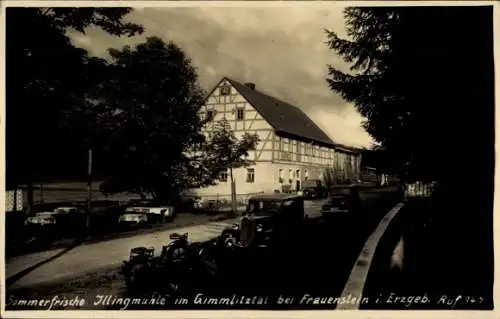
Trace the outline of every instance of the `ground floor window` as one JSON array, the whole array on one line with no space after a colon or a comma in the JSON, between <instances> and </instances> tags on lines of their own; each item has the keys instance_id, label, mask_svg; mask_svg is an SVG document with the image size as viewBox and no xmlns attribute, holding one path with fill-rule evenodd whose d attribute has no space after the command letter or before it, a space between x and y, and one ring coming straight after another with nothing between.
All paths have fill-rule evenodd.
<instances>
[{"instance_id":1,"label":"ground floor window","mask_svg":"<svg viewBox=\"0 0 500 319\"><path fill-rule=\"evenodd\" d=\"M249 168L247 169L247 173L246 182L249 183L254 183L255 181L255 169L253 168Z\"/></svg>"},{"instance_id":2,"label":"ground floor window","mask_svg":"<svg viewBox=\"0 0 500 319\"><path fill-rule=\"evenodd\" d=\"M284 173L283 169L279 169L279 182L281 185L284 181Z\"/></svg>"},{"instance_id":3,"label":"ground floor window","mask_svg":"<svg viewBox=\"0 0 500 319\"><path fill-rule=\"evenodd\" d=\"M227 182L228 178L228 174L227 170L223 171L222 171L219 176L219 181L222 182Z\"/></svg>"}]
</instances>

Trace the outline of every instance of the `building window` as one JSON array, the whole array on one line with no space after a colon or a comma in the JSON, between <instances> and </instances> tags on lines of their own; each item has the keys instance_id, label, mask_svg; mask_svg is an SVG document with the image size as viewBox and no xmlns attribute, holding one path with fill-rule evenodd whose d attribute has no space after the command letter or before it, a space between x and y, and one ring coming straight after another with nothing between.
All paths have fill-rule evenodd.
<instances>
[{"instance_id":1,"label":"building window","mask_svg":"<svg viewBox=\"0 0 500 319\"><path fill-rule=\"evenodd\" d=\"M247 171L247 175L246 182L249 183L254 183L255 179L255 169L253 168L248 168Z\"/></svg>"},{"instance_id":2,"label":"building window","mask_svg":"<svg viewBox=\"0 0 500 319\"><path fill-rule=\"evenodd\" d=\"M309 174L307 169L305 170L304 171L304 180L308 180Z\"/></svg>"},{"instance_id":3,"label":"building window","mask_svg":"<svg viewBox=\"0 0 500 319\"><path fill-rule=\"evenodd\" d=\"M289 184L292 184L293 176L293 170L291 169L289 169Z\"/></svg>"},{"instance_id":4,"label":"building window","mask_svg":"<svg viewBox=\"0 0 500 319\"><path fill-rule=\"evenodd\" d=\"M220 95L224 96L232 94L231 93L231 87L228 85L224 85L220 87Z\"/></svg>"},{"instance_id":5,"label":"building window","mask_svg":"<svg viewBox=\"0 0 500 319\"><path fill-rule=\"evenodd\" d=\"M208 110L207 113L207 119L208 121L212 121L214 117L214 111L212 110Z\"/></svg>"},{"instance_id":6,"label":"building window","mask_svg":"<svg viewBox=\"0 0 500 319\"><path fill-rule=\"evenodd\" d=\"M222 171L220 174L219 179L219 181L223 182L227 182L228 178L228 174L227 169L226 171Z\"/></svg>"},{"instance_id":7,"label":"building window","mask_svg":"<svg viewBox=\"0 0 500 319\"><path fill-rule=\"evenodd\" d=\"M240 120L244 120L244 109L242 108L238 108L237 111L237 120L242 121Z\"/></svg>"},{"instance_id":8,"label":"building window","mask_svg":"<svg viewBox=\"0 0 500 319\"><path fill-rule=\"evenodd\" d=\"M279 169L279 182L281 185L284 181L284 173L283 169Z\"/></svg>"},{"instance_id":9,"label":"building window","mask_svg":"<svg viewBox=\"0 0 500 319\"><path fill-rule=\"evenodd\" d=\"M281 139L280 151L280 159L286 161L291 161L293 160L292 155L292 141L286 138L282 138L284 139Z\"/></svg>"}]
</instances>

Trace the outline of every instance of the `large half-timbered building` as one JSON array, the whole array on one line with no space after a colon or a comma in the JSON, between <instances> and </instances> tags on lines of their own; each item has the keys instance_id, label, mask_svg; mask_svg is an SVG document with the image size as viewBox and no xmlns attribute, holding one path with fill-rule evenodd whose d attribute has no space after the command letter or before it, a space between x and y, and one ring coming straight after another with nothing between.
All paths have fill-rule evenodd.
<instances>
[{"instance_id":1,"label":"large half-timbered building","mask_svg":"<svg viewBox=\"0 0 500 319\"><path fill-rule=\"evenodd\" d=\"M258 91L254 83L247 83L243 84L226 77L221 80L212 90L208 96L200 114L202 118L209 120L203 132L209 139L214 123L225 118L229 123L237 138L242 137L245 132L258 134L260 141L255 150L250 152L249 159L254 160L256 165L245 168L239 168L233 171L238 195L259 192L271 192L277 189L283 189L283 184L292 190L299 190L304 180L311 179L321 179L324 169L330 167L348 178L358 178L361 159L361 154L360 150L340 145L330 139L302 110L288 103ZM226 195L230 193L230 179L227 172L222 174L217 185L197 190L200 195Z\"/></svg>"}]
</instances>

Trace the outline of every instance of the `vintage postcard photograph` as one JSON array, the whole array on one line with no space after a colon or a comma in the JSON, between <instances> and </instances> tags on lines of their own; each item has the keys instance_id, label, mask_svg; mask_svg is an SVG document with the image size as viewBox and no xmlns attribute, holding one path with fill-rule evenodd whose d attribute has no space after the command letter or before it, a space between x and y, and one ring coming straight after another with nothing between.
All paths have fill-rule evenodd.
<instances>
[{"instance_id":1,"label":"vintage postcard photograph","mask_svg":"<svg viewBox=\"0 0 500 319\"><path fill-rule=\"evenodd\" d=\"M458 3L406 2L171 2L13 2L3 2L5 106L1 123L5 150L4 198L2 204L2 316L7 318L99 316L183 316L180 311L197 311L190 316L223 316L211 310L232 310L230 317L250 317L251 310L297 317L297 310L350 310L356 315L373 317L371 310L412 313L416 310L444 310L456 312L482 310L478 317L494 313L494 252L495 104L494 29L500 19L493 2ZM346 312L323 312L323 316L346 316Z\"/></svg>"}]
</instances>

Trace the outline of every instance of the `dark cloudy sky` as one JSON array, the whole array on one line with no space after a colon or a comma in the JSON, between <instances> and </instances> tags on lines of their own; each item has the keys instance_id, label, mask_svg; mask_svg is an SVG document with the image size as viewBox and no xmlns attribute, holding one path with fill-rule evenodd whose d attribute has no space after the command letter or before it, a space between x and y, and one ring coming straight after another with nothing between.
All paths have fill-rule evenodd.
<instances>
[{"instance_id":1,"label":"dark cloudy sky","mask_svg":"<svg viewBox=\"0 0 500 319\"><path fill-rule=\"evenodd\" d=\"M141 8L137 8L126 18L145 26L145 34L131 38L117 38L95 29L90 29L84 34L70 34L76 45L88 49L93 55L105 56L109 47L117 48L144 41L145 37L155 36L174 41L190 56L198 70L201 84L205 90L209 90L224 75L243 82L248 81L256 83L257 89L289 102L301 108L328 134L336 141L355 146L367 146L371 144L371 138L361 127L362 119L353 106L349 105L329 89L325 80L327 73L327 63L345 67L345 63L325 46L326 38L323 27L344 34L343 7L328 3L321 6L288 5L284 6L212 6Z\"/></svg>"}]
</instances>

